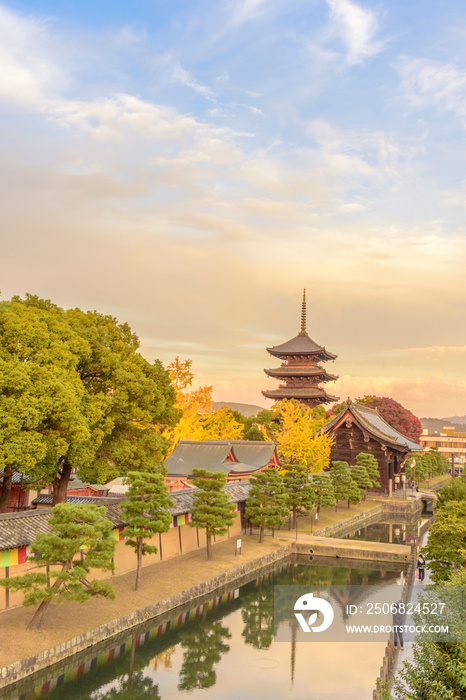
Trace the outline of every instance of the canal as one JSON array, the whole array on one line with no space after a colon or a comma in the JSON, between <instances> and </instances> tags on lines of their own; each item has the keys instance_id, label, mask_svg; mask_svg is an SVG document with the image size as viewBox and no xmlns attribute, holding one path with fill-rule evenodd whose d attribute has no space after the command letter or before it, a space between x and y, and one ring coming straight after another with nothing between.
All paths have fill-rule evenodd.
<instances>
[{"instance_id":1,"label":"canal","mask_svg":"<svg viewBox=\"0 0 466 700\"><path fill-rule=\"evenodd\" d=\"M324 592L335 586L366 585L378 588L401 582L402 565L314 557L312 561L301 556L293 556L279 567L269 571L237 588L225 591L217 597L175 612L171 617L150 621L144 626L99 648L70 658L56 670L39 675L0 692L0 698L7 700L26 700L45 696L50 700L141 700L145 698L169 700L186 696L191 700L238 699L270 700L288 697L310 700L362 700L371 698L386 643L311 643L275 642L274 637L274 585L316 585Z\"/></svg>"}]
</instances>

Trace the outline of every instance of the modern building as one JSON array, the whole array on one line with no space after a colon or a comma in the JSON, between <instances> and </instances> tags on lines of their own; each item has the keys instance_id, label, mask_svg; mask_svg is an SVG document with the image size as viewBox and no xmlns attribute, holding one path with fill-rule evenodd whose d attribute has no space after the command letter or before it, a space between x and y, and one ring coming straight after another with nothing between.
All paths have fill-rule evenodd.
<instances>
[{"instance_id":1,"label":"modern building","mask_svg":"<svg viewBox=\"0 0 466 700\"><path fill-rule=\"evenodd\" d=\"M282 381L277 389L265 390L261 392L265 397L277 401L283 399L296 399L313 408L321 404L336 402L339 398L328 394L321 384L338 379L338 377L327 372L319 363L337 359L337 355L331 353L311 339L306 330L306 298L304 289L302 305L301 329L298 335L283 344L266 349L271 355L283 361L280 367L273 369L264 369L266 375Z\"/></svg>"},{"instance_id":2,"label":"modern building","mask_svg":"<svg viewBox=\"0 0 466 700\"><path fill-rule=\"evenodd\" d=\"M334 443L331 449L330 461L337 460L347 461L350 466L355 464L357 455L361 452L372 454L377 460L379 467L381 489L387 493L389 489L389 480L402 473L402 465L407 455L411 452L423 451L424 447L412 441L397 431L382 418L376 409L355 403L348 399L345 408L321 429L334 438Z\"/></svg>"},{"instance_id":3,"label":"modern building","mask_svg":"<svg viewBox=\"0 0 466 700\"><path fill-rule=\"evenodd\" d=\"M420 444L426 448L436 447L441 454L454 464L455 470L462 473L466 460L466 432L458 432L452 427L445 426L440 433L436 432L429 434L428 429L423 429L423 433L420 439Z\"/></svg>"}]
</instances>

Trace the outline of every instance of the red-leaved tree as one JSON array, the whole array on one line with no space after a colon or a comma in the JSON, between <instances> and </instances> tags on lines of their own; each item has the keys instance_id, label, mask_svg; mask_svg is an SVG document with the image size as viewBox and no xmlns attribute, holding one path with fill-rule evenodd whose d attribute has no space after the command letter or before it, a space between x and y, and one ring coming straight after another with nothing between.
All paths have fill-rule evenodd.
<instances>
[{"instance_id":1,"label":"red-leaved tree","mask_svg":"<svg viewBox=\"0 0 466 700\"><path fill-rule=\"evenodd\" d=\"M355 399L355 403L369 406L371 408L377 408L380 416L396 430L418 444L422 431L422 426L419 419L410 411L404 407L394 399L387 397L380 397L368 395L361 398ZM345 408L347 402L343 402L334 406L327 414L330 417L339 413Z\"/></svg>"}]
</instances>

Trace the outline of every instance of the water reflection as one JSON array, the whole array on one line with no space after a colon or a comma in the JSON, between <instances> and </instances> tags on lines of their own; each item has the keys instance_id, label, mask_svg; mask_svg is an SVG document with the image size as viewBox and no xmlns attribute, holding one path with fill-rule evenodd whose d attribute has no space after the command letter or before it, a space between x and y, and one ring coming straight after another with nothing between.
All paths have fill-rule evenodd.
<instances>
[{"instance_id":1,"label":"water reflection","mask_svg":"<svg viewBox=\"0 0 466 700\"><path fill-rule=\"evenodd\" d=\"M317 559L302 564L299 558L293 562L246 585L240 589L198 606L101 654L73 667L58 678L50 678L40 687L31 687L21 693L4 695L0 692L0 698L27 700L46 696L51 700L133 700L141 698L179 699L180 695L189 694L191 700L211 700L218 698L235 700L239 697L269 700L286 697L292 690L294 697L309 700L361 700L369 696L382 659L383 646L359 644L339 644L334 649L332 644L312 645L297 643L295 620L274 620L274 585L317 585L337 596L342 610L349 601L344 586L362 584L380 586L397 581L402 566L367 562L349 563L341 560ZM291 628L291 643L279 643L274 641L274 631L282 622ZM341 672L349 677L345 680L335 674L333 665L336 654Z\"/></svg>"},{"instance_id":2,"label":"water reflection","mask_svg":"<svg viewBox=\"0 0 466 700\"><path fill-rule=\"evenodd\" d=\"M184 654L182 665L180 671L180 680L178 686L178 690L189 691L195 689L209 688L215 685L217 678L214 667L220 660L223 654L227 653L231 648L223 641L232 637L231 633L219 621L210 623L203 620L192 633L180 633L180 641Z\"/></svg>"}]
</instances>

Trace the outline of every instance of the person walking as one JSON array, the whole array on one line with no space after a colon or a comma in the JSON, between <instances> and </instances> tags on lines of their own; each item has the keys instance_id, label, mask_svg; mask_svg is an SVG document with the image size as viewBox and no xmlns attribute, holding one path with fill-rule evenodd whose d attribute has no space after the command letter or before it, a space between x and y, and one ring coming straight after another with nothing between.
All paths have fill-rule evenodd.
<instances>
[{"instance_id":1,"label":"person walking","mask_svg":"<svg viewBox=\"0 0 466 700\"><path fill-rule=\"evenodd\" d=\"M393 623L392 625L394 633L394 647L397 648L399 642L401 650L404 650L403 637L402 635L403 617L402 613L400 611L400 606L403 601L398 601L398 603L394 603L392 606Z\"/></svg>"},{"instance_id":2,"label":"person walking","mask_svg":"<svg viewBox=\"0 0 466 700\"><path fill-rule=\"evenodd\" d=\"M417 565L416 567L419 573L419 581L422 582L424 581L425 571L425 567L426 563L424 558L422 554L420 554L418 558Z\"/></svg>"}]
</instances>

